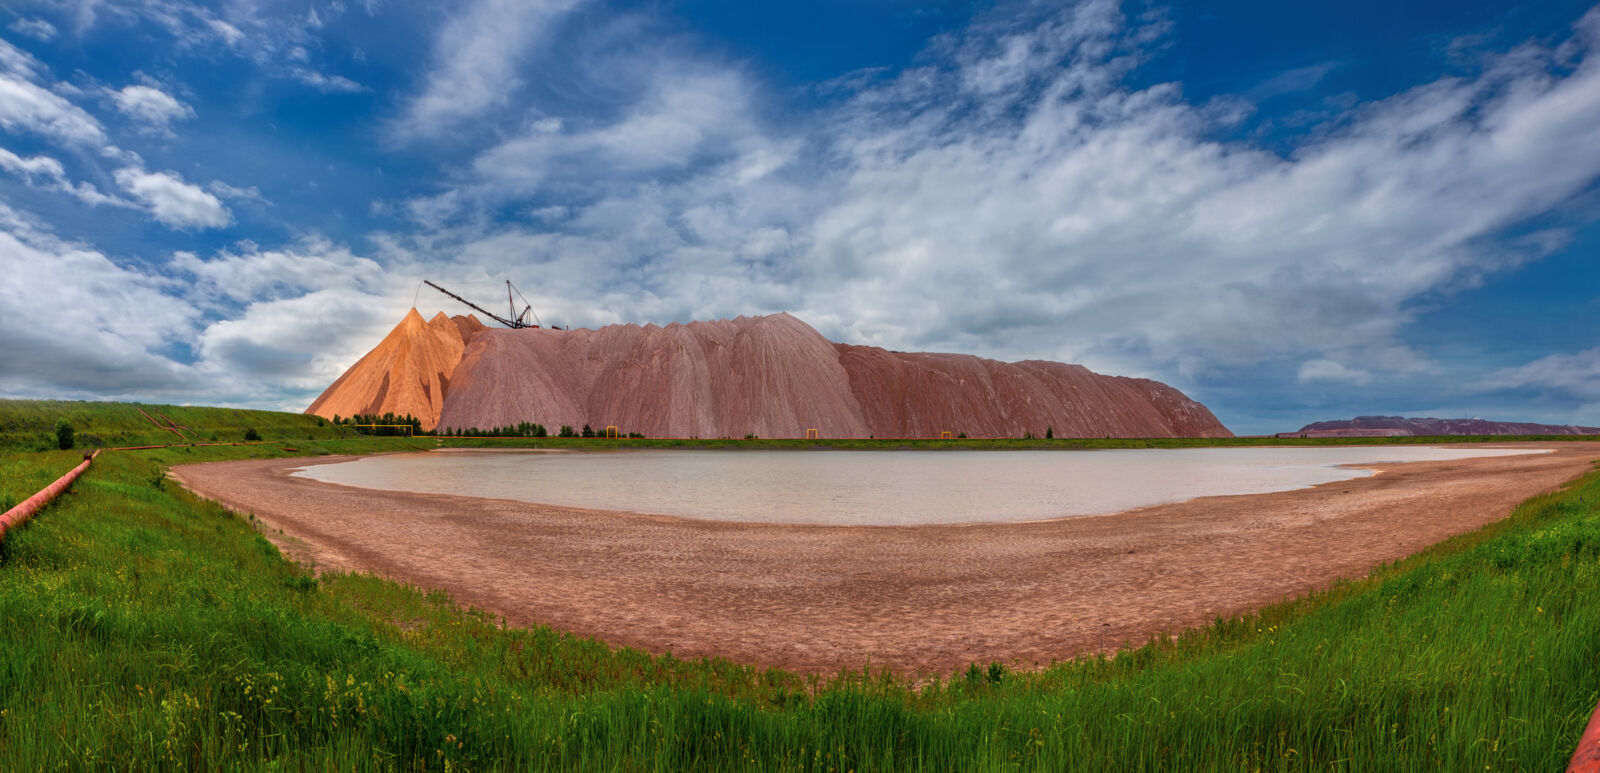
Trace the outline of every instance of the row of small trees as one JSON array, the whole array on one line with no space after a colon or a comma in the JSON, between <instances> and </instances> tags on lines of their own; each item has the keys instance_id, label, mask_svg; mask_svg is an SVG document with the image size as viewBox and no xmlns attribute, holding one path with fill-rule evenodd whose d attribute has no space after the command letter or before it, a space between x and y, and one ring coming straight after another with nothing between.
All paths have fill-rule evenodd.
<instances>
[{"instance_id":1,"label":"row of small trees","mask_svg":"<svg viewBox=\"0 0 1600 773\"><path fill-rule=\"evenodd\" d=\"M548 436L548 429L540 423L521 422L515 425L499 426L486 430L475 427L467 428L436 428L435 434L442 437L503 437L542 438ZM563 425L561 429L563 437L570 436L571 427Z\"/></svg>"},{"instance_id":2,"label":"row of small trees","mask_svg":"<svg viewBox=\"0 0 1600 773\"><path fill-rule=\"evenodd\" d=\"M497 437L520 438L541 438L550 436L547 427L538 423L522 422L516 425L497 426L486 430L478 427L462 428L437 428L433 434L442 437ZM585 424L580 431L569 425L560 425L555 436L564 438L579 437L587 438L604 437L604 432L595 430L589 425ZM630 438L644 438L643 433L631 432L625 435Z\"/></svg>"},{"instance_id":3,"label":"row of small trees","mask_svg":"<svg viewBox=\"0 0 1600 773\"><path fill-rule=\"evenodd\" d=\"M342 417L336 414L332 420L335 425L351 428L360 434L385 436L404 435L408 434L403 427L410 426L410 434L425 434L422 429L420 419L408 414L398 415L392 412L381 414L359 414L348 417Z\"/></svg>"},{"instance_id":4,"label":"row of small trees","mask_svg":"<svg viewBox=\"0 0 1600 773\"><path fill-rule=\"evenodd\" d=\"M410 414L399 415L389 412L381 415L371 414L359 414L347 418L335 415L332 420L336 425L348 427L363 434L374 435L404 435L403 426L410 426L412 435L432 435L443 437L543 438L551 435L544 424L523 421L513 425L497 426L487 429L477 427L459 428L440 427L430 432L422 429L420 420ZM555 436L563 438L581 437L586 438L605 437L604 431L596 431L586 423L579 431L568 425L560 425ZM1054 439L1053 427L1047 427L1043 438ZM644 438L643 433L629 432L622 436L632 438ZM1022 435L1022 439L1031 440L1036 436L1030 430ZM955 437L966 438L966 432L961 432ZM756 435L746 435L746 439L754 439Z\"/></svg>"},{"instance_id":5,"label":"row of small trees","mask_svg":"<svg viewBox=\"0 0 1600 773\"><path fill-rule=\"evenodd\" d=\"M478 427L460 428L439 427L429 431L422 430L421 420L410 414L397 414L388 412L383 414L359 414L348 417L335 415L332 420L335 425L349 428L361 434L387 436L407 434L404 428L409 427L411 435L432 435L440 437L491 437L514 438L542 438L552 436L549 430L544 424L524 421L513 425L496 426L486 429ZM579 430L569 425L560 425L554 436L559 437L582 437L586 438L603 437L605 431L597 431L587 424ZM625 435L631 438L644 438L643 433L630 432Z\"/></svg>"}]
</instances>

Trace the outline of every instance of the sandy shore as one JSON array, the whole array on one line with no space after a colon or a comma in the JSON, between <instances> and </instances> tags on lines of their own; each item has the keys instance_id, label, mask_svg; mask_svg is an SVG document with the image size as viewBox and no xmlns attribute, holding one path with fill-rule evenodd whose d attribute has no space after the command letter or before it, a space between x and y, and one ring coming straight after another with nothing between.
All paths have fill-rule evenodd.
<instances>
[{"instance_id":1,"label":"sandy shore","mask_svg":"<svg viewBox=\"0 0 1600 773\"><path fill-rule=\"evenodd\" d=\"M738 524L537 505L513 501L362 490L288 476L293 469L350 457L224 462L176 467L171 476L199 494L249 513L290 536L279 545L320 567L367 571L450 594L521 625L540 623L617 644L685 656L714 655L811 673L872 664L920 674L998 660L1026 667L1198 625L1323 587L1503 517L1523 500L1580 476L1600 457L1600 443L1528 444L1554 453L1385 466L1377 476L1276 494L1212 497L1111 515L1018 524L897 527L829 527Z\"/></svg>"}]
</instances>

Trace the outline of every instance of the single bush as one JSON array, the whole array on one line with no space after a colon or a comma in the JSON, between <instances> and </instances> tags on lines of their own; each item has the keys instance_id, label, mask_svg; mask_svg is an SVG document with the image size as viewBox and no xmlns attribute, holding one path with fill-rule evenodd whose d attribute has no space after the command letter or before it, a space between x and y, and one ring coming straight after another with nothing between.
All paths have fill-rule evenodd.
<instances>
[{"instance_id":1,"label":"single bush","mask_svg":"<svg viewBox=\"0 0 1600 773\"><path fill-rule=\"evenodd\" d=\"M262 438L255 428L252 427L245 430L243 437L246 442L260 441Z\"/></svg>"},{"instance_id":2,"label":"single bush","mask_svg":"<svg viewBox=\"0 0 1600 773\"><path fill-rule=\"evenodd\" d=\"M65 419L60 419L55 423L54 431L56 446L60 449L65 450L73 448L75 440L74 429L71 423Z\"/></svg>"}]
</instances>

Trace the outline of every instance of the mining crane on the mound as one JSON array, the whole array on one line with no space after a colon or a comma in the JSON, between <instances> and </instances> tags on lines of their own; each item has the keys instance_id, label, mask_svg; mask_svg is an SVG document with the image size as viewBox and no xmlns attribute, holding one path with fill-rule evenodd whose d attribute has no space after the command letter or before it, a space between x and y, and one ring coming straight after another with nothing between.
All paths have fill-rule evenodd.
<instances>
[{"instance_id":1,"label":"mining crane on the mound","mask_svg":"<svg viewBox=\"0 0 1600 773\"><path fill-rule=\"evenodd\" d=\"M506 283L510 317L502 317L428 280L423 280L424 283L446 295L478 311L509 328L517 329L526 328L538 328L542 326L542 322L527 300L508 279ZM521 312L517 312L513 294L524 302L524 307ZM560 328L552 325L551 329L560 330ZM533 321L529 322L530 314Z\"/></svg>"}]
</instances>

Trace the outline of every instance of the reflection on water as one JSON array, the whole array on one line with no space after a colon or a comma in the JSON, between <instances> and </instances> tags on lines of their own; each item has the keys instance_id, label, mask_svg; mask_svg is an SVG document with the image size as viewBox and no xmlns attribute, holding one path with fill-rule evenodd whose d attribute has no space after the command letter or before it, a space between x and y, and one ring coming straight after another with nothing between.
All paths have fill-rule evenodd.
<instances>
[{"instance_id":1,"label":"reflection on water","mask_svg":"<svg viewBox=\"0 0 1600 773\"><path fill-rule=\"evenodd\" d=\"M513 499L531 502L747 522L849 525L909 525L1031 520L1112 512L1204 496L1274 492L1366 476L1371 471L1339 468L1335 465L1444 460L1540 452L1522 449L1369 446L1352 447L1059 451L632 451L601 453L440 453L388 455L305 468L293 474L332 483L379 489Z\"/></svg>"}]
</instances>

